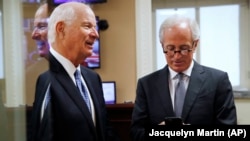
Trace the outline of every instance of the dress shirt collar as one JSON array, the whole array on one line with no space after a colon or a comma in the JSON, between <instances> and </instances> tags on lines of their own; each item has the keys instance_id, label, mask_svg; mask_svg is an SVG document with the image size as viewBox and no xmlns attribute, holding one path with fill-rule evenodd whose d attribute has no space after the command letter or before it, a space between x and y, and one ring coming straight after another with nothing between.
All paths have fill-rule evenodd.
<instances>
[{"instance_id":1,"label":"dress shirt collar","mask_svg":"<svg viewBox=\"0 0 250 141\"><path fill-rule=\"evenodd\" d=\"M186 74L184 75L190 77L191 75L192 70L194 65L194 62L193 59L190 65L187 70L186 70L181 73ZM169 70L170 73L169 74L171 79L174 79L175 77L178 73L179 72L176 72L172 69L169 67L168 66Z\"/></svg>"},{"instance_id":2,"label":"dress shirt collar","mask_svg":"<svg viewBox=\"0 0 250 141\"><path fill-rule=\"evenodd\" d=\"M73 81L74 83L75 81L74 74L77 68L78 69L81 73L80 69L80 65L78 65L78 67L76 68L71 61L66 58L59 53L51 47L50 46L50 51L51 53L64 68L70 77Z\"/></svg>"}]
</instances>

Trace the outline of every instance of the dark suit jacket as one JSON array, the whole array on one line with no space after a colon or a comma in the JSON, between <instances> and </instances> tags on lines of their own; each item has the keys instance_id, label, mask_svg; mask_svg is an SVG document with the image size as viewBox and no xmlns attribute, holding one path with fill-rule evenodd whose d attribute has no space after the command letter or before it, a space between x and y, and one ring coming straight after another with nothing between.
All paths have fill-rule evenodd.
<instances>
[{"instance_id":1,"label":"dark suit jacket","mask_svg":"<svg viewBox=\"0 0 250 141\"><path fill-rule=\"evenodd\" d=\"M193 125L196 124L222 124L231 125L236 124L237 119L233 93L231 84L228 77L227 73L215 69L202 66L195 62L190 78L189 84L187 90L183 108L182 116L184 123ZM138 141L143 140L145 126L157 125L164 120L165 117L173 117L175 116L172 104L169 88L169 70L167 65L166 67L153 73L146 76L138 80L137 89L137 93L133 111L132 118L131 135L134 140Z\"/></svg>"},{"instance_id":2,"label":"dark suit jacket","mask_svg":"<svg viewBox=\"0 0 250 141\"><path fill-rule=\"evenodd\" d=\"M37 80L35 93L35 97L32 108L32 112L30 120L28 126L29 124L27 131L28 129L28 141L48 141L49 135L50 130L46 130L46 126L48 126L47 129L49 126L49 122L43 119L42 121L40 120L41 114L41 109L45 94L47 89L50 82L50 75L49 71L42 73L38 78Z\"/></svg>"},{"instance_id":3,"label":"dark suit jacket","mask_svg":"<svg viewBox=\"0 0 250 141\"><path fill-rule=\"evenodd\" d=\"M50 141L48 140L57 141L109 141L118 140L117 134L113 130L108 121L105 103L103 95L101 80L97 73L85 67L81 67L81 73L85 80L91 95L93 102L95 110L96 122L96 126L94 124L89 111L78 90L74 83L61 64L50 54L50 70L38 78L38 82L37 89L41 89L40 95L36 93L36 99L34 104L35 121L32 121L36 128L34 130L40 129L35 133L35 137L32 138L35 139L46 138L43 140ZM46 80L49 75L50 91L51 98L50 103L50 114L49 118L46 122L42 122L39 126L39 121L36 121L39 119L40 111L45 92L49 84L41 84L41 81ZM39 93L38 90L35 92ZM40 84L43 86L38 85Z\"/></svg>"}]
</instances>

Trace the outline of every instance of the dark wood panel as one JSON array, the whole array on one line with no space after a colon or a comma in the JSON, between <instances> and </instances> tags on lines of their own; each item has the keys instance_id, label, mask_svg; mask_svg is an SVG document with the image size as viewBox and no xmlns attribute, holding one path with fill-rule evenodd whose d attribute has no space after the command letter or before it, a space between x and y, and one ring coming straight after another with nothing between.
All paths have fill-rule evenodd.
<instances>
[{"instance_id":1,"label":"dark wood panel","mask_svg":"<svg viewBox=\"0 0 250 141\"><path fill-rule=\"evenodd\" d=\"M107 110L111 123L115 129L118 133L121 139L121 141L131 141L129 134L131 122L131 119L133 107L135 105L131 104L114 104L112 105L107 105Z\"/></svg>"}]
</instances>

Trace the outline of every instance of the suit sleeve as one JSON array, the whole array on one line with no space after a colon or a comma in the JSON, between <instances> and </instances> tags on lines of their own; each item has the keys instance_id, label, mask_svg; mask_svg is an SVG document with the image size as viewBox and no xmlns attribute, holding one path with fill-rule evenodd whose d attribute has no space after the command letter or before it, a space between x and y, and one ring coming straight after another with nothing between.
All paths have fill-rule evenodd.
<instances>
[{"instance_id":1,"label":"suit sleeve","mask_svg":"<svg viewBox=\"0 0 250 141\"><path fill-rule=\"evenodd\" d=\"M133 141L144 141L145 131L145 126L149 124L147 124L148 118L147 111L147 107L145 93L141 80L142 79L139 79L137 85L136 94L136 98L132 115L132 122L130 131L130 135Z\"/></svg>"},{"instance_id":2,"label":"suit sleeve","mask_svg":"<svg viewBox=\"0 0 250 141\"><path fill-rule=\"evenodd\" d=\"M235 106L233 92L231 84L228 77L227 73L224 73L220 78L216 94L217 92L215 99L216 99L215 106L216 117L215 122L216 120L215 124L220 124L233 125L237 124L237 119L236 108Z\"/></svg>"},{"instance_id":3,"label":"suit sleeve","mask_svg":"<svg viewBox=\"0 0 250 141\"><path fill-rule=\"evenodd\" d=\"M36 124L37 120L34 118L36 118L36 114L35 116L37 110L34 110L39 108L37 104L38 103L39 95L39 91L43 90L42 89L42 75L39 75L38 79L37 77L35 92L35 97L33 102L31 114L28 121L27 122L28 128L27 126L27 131L28 141L33 141L36 135L35 136L36 132Z\"/></svg>"}]
</instances>

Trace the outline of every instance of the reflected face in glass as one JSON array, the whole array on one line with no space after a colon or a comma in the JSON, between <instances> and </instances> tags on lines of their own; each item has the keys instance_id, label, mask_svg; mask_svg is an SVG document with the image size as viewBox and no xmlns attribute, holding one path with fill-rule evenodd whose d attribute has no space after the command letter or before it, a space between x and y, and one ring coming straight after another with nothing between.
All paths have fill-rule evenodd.
<instances>
[{"instance_id":1,"label":"reflected face in glass","mask_svg":"<svg viewBox=\"0 0 250 141\"><path fill-rule=\"evenodd\" d=\"M164 38L162 42L163 52L164 50L166 60L169 67L175 71L178 72L182 72L186 70L190 65L193 59L193 55L196 48L197 41L193 41L191 31L187 25L183 24L179 24L170 28L165 29L164 36Z\"/></svg>"},{"instance_id":2,"label":"reflected face in glass","mask_svg":"<svg viewBox=\"0 0 250 141\"><path fill-rule=\"evenodd\" d=\"M36 12L34 20L34 26L32 34L32 39L36 41L37 49L38 52L41 57L43 57L47 58L49 50L49 46L47 37L48 27L48 13L47 4L46 4L42 6L41 6Z\"/></svg>"}]
</instances>

